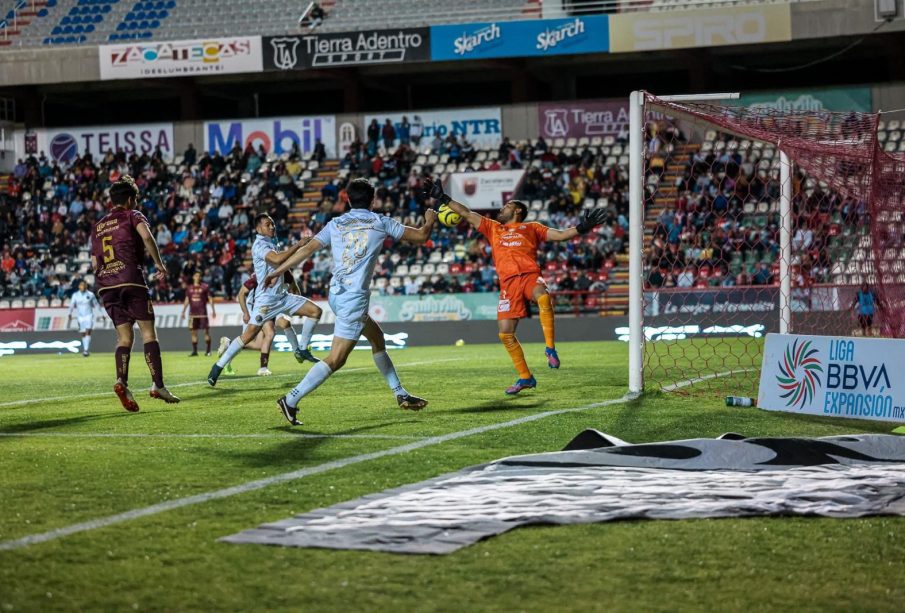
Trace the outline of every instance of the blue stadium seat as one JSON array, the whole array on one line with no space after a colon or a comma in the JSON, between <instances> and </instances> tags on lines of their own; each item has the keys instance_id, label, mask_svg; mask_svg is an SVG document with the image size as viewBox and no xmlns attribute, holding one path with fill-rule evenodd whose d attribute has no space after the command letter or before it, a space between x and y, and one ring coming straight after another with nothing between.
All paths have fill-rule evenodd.
<instances>
[{"instance_id":1,"label":"blue stadium seat","mask_svg":"<svg viewBox=\"0 0 905 613\"><path fill-rule=\"evenodd\" d=\"M160 21L156 20L155 20L150 23L149 29L158 29L161 25Z\"/></svg>"}]
</instances>

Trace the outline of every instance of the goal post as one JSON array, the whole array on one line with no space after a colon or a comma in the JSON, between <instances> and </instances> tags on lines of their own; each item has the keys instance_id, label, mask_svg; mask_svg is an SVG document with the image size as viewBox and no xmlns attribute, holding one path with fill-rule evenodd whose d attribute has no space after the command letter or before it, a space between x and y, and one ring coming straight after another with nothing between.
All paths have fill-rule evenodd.
<instances>
[{"instance_id":1,"label":"goal post","mask_svg":"<svg viewBox=\"0 0 905 613\"><path fill-rule=\"evenodd\" d=\"M879 113L831 112L820 109L791 109L776 105L741 106L733 93L663 96L638 91L631 93L629 111L629 393L636 394L681 380L703 381L705 386L727 386L740 392L756 389L763 339L767 332L850 335L859 333L859 322L852 307L862 283L869 284L884 308L868 333L899 337L905 323L905 263L905 144L905 131L878 134Z\"/></svg>"}]
</instances>

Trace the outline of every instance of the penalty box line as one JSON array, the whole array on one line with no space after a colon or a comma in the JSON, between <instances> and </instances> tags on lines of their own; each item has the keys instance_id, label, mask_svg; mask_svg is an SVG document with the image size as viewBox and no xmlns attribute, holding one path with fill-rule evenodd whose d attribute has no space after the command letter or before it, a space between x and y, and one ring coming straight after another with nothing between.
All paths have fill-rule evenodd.
<instances>
[{"instance_id":1,"label":"penalty box line","mask_svg":"<svg viewBox=\"0 0 905 613\"><path fill-rule=\"evenodd\" d=\"M44 402L51 402L67 400L108 397L112 392L92 392L81 394L52 397L25 399L0 403L0 408L19 406ZM450 358L446 359L420 361L396 365L397 369L409 367L448 362L464 361L466 358ZM204 385L208 385L207 380L181 383L166 386L170 389ZM335 374L369 371L374 367L355 367L357 368L342 369ZM266 377L271 379L304 376L297 373L288 373ZM244 376L231 379L235 380L243 380L258 379L258 376ZM149 391L150 388L142 388L140 392ZM225 377L221 382L231 380Z\"/></svg>"},{"instance_id":2,"label":"penalty box line","mask_svg":"<svg viewBox=\"0 0 905 613\"><path fill-rule=\"evenodd\" d=\"M384 450L345 458L213 491L155 504L150 506L51 530L0 543L0 551L15 550L79 533L106 527L127 521L185 507L238 495L360 463L381 458L400 454L478 434L528 423L553 416L586 411L591 409L627 403L638 397L627 393L622 397L576 407L544 412L498 423L432 437ZM697 383L696 378L676 383L674 389ZM724 376L734 374L730 371L716 376Z\"/></svg>"}]
</instances>

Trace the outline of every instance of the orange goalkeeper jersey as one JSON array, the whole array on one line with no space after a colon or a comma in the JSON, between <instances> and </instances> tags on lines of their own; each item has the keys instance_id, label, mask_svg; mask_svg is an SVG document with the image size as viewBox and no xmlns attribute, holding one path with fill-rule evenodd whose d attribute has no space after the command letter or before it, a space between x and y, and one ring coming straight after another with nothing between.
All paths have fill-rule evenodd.
<instances>
[{"instance_id":1,"label":"orange goalkeeper jersey","mask_svg":"<svg viewBox=\"0 0 905 613\"><path fill-rule=\"evenodd\" d=\"M539 244L547 239L548 228L536 222L513 222L504 225L488 218L484 217L478 229L489 241L491 245L494 263L501 282L518 275L533 273L539 275L541 271L537 261L537 252Z\"/></svg>"}]
</instances>

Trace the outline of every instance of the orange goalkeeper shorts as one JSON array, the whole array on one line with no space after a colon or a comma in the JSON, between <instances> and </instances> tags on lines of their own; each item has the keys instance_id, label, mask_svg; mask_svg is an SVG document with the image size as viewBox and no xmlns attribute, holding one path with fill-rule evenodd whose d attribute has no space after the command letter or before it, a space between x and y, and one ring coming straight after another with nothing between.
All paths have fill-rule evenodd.
<instances>
[{"instance_id":1,"label":"orange goalkeeper shorts","mask_svg":"<svg viewBox=\"0 0 905 613\"><path fill-rule=\"evenodd\" d=\"M528 313L527 308L528 301L534 301L533 294L536 284L546 287L546 283L542 277L536 273L529 273L509 278L501 283L500 297L497 316L498 320L505 319L518 319L527 317Z\"/></svg>"}]
</instances>

